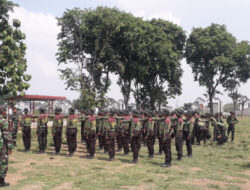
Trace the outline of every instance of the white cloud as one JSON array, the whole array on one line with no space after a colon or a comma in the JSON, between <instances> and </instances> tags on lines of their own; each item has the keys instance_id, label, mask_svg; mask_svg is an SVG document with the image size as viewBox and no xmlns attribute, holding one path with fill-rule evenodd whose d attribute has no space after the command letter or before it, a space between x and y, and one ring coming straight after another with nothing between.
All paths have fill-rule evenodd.
<instances>
[{"instance_id":1,"label":"white cloud","mask_svg":"<svg viewBox=\"0 0 250 190\"><path fill-rule=\"evenodd\" d=\"M64 82L59 79L58 64L55 55L57 51L57 35L61 29L57 25L57 20L53 15L49 14L37 13L28 11L22 7L18 7L14 9L14 12L10 16L11 19L16 18L21 21L21 29L26 35L25 42L27 46L26 56L28 68L27 73L32 75L32 78L30 82L31 86L27 92L28 93L35 94L50 95L65 96L68 98L73 99L77 98L77 94L73 92L65 90Z\"/></svg>"},{"instance_id":2,"label":"white cloud","mask_svg":"<svg viewBox=\"0 0 250 190\"><path fill-rule=\"evenodd\" d=\"M117 0L117 6L120 8L125 10L126 11L130 12L136 16L146 18L144 19L160 18L171 21L176 24L180 25L181 23L180 19L173 15L173 13L169 10L167 9L168 5L168 1L160 0L153 0L155 1L149 0L135 0L137 1L131 0Z\"/></svg>"}]
</instances>

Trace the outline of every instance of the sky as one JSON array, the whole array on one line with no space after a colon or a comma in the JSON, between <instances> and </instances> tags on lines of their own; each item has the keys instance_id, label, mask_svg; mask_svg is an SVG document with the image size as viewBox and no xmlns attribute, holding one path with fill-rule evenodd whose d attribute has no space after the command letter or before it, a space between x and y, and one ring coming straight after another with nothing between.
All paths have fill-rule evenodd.
<instances>
[{"instance_id":1,"label":"sky","mask_svg":"<svg viewBox=\"0 0 250 190\"><path fill-rule=\"evenodd\" d=\"M93 9L99 6L116 7L124 11L129 12L136 16L142 17L146 19L156 18L160 18L168 20L182 27L185 31L187 35L191 33L193 27L204 27L208 26L212 23L223 24L227 26L228 31L236 37L238 41L245 40L250 41L250 27L249 23L250 13L250 0L44 0L40 1L36 0L13 0L13 2L19 4L19 8L15 8L14 13L11 13L11 18L18 18L22 24L21 29L26 35L27 52L26 56L28 67L27 73L32 75L31 84L30 89L25 93L30 94L65 96L71 100L78 98L78 93L71 91L65 89L64 81L60 80L58 69L59 67L55 55L57 51L57 35L61 29L57 25L56 17L61 17L66 9L70 9L77 7L84 9L89 8ZM182 79L182 94L174 99L169 100L169 104L175 107L181 106L185 103L194 101L197 97L202 97L205 92L205 88L199 86L199 84L193 80L193 75L190 67L186 64L185 60L182 60L182 67L184 71ZM113 75L111 87L107 95L117 100L122 98L119 87L116 83L117 77ZM239 90L241 94L249 96L250 92L250 80L241 86ZM227 96L227 92L224 92L224 95L218 95L224 104L231 101Z\"/></svg>"}]
</instances>

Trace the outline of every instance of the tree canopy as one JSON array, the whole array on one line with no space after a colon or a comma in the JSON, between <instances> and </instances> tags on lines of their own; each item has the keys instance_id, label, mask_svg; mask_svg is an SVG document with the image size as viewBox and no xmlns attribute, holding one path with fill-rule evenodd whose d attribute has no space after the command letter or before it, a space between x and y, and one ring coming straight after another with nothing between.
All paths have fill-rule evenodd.
<instances>
[{"instance_id":1,"label":"tree canopy","mask_svg":"<svg viewBox=\"0 0 250 190\"><path fill-rule=\"evenodd\" d=\"M26 58L25 60L26 45L24 44L25 34L20 30L21 22L15 18L10 24L9 16L9 12L13 10L14 6L18 6L10 1L4 0L0 0L0 59L0 96L9 95L16 95L23 92L29 88L28 82L31 78L31 76L26 74L25 73L27 69Z\"/></svg>"},{"instance_id":2,"label":"tree canopy","mask_svg":"<svg viewBox=\"0 0 250 190\"><path fill-rule=\"evenodd\" d=\"M187 62L191 67L194 75L194 80L199 82L200 86L205 86L207 89L207 94L209 98L210 106L210 110L211 114L213 111L212 107L213 103L213 99L217 93L222 93L217 89L220 85L226 89L231 80L236 81L235 84L243 82L246 82L249 77L250 64L249 59L249 43L242 41L244 42L237 43L236 38L232 34L228 32L225 25L211 24L212 25L205 28L193 28L192 32L187 40L185 54Z\"/></svg>"},{"instance_id":3,"label":"tree canopy","mask_svg":"<svg viewBox=\"0 0 250 190\"><path fill-rule=\"evenodd\" d=\"M58 19L58 23L62 30L58 36L59 44L59 49L57 55L58 63L66 65L60 70L62 78L66 80L67 88L81 91L80 98L85 101L92 96L93 100L92 106L98 106L102 107L105 103L106 95L110 85L110 73L118 74L118 83L124 98L125 106L127 107L132 90L137 96L138 103L144 101L144 97L148 97L150 101L150 106L154 109L156 103L160 104L168 98L181 93L181 82L182 70L180 66L180 61L183 56L183 50L186 37L184 31L176 25L167 21L154 19L150 21L145 21L128 13L123 12L115 8L97 7L95 10L87 9L83 10L79 9L66 10L63 16ZM140 94L136 93L136 88L131 87L133 85L139 89Z\"/></svg>"}]
</instances>

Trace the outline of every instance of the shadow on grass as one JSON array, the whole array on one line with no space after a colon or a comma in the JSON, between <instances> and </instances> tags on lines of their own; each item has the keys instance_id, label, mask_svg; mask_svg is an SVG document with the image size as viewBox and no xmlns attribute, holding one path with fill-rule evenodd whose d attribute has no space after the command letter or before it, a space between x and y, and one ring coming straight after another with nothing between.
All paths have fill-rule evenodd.
<instances>
[{"instance_id":1,"label":"shadow on grass","mask_svg":"<svg viewBox=\"0 0 250 190\"><path fill-rule=\"evenodd\" d=\"M240 166L244 169L250 169L250 162L249 162L245 164L241 164Z\"/></svg>"}]
</instances>

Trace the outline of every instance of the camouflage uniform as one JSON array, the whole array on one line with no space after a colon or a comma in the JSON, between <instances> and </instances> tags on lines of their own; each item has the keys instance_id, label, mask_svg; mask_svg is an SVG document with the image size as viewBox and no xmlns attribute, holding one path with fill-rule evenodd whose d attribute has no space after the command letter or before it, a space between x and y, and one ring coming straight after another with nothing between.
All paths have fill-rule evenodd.
<instances>
[{"instance_id":1,"label":"camouflage uniform","mask_svg":"<svg viewBox=\"0 0 250 190\"><path fill-rule=\"evenodd\" d=\"M237 124L239 122L235 116L231 116L233 115L231 114L235 115L234 114L232 111L230 116L228 116L227 120L228 126L229 124L227 131L228 137L229 139L230 132L232 133L231 136L231 142L233 142L234 138L235 128L235 124Z\"/></svg>"},{"instance_id":2,"label":"camouflage uniform","mask_svg":"<svg viewBox=\"0 0 250 190\"><path fill-rule=\"evenodd\" d=\"M94 158L95 151L96 139L96 117L92 115L88 117L85 121L85 125L84 127L85 131L84 135L86 140L88 152L89 152L89 159Z\"/></svg>"},{"instance_id":3,"label":"camouflage uniform","mask_svg":"<svg viewBox=\"0 0 250 190\"><path fill-rule=\"evenodd\" d=\"M221 122L217 119L213 118L215 117L210 117L210 120L213 126L216 126L217 130L217 136L216 140L220 146L221 145L224 144L226 141L227 143L227 137L225 133L226 133L226 128L223 122Z\"/></svg>"},{"instance_id":4,"label":"camouflage uniform","mask_svg":"<svg viewBox=\"0 0 250 190\"><path fill-rule=\"evenodd\" d=\"M14 146L16 146L16 141L18 130L18 125L19 119L17 113L13 113L12 117L11 115L11 119L13 126L13 138Z\"/></svg>"},{"instance_id":5,"label":"camouflage uniform","mask_svg":"<svg viewBox=\"0 0 250 190\"><path fill-rule=\"evenodd\" d=\"M171 165L172 156L171 147L171 132L172 132L170 127L171 125L171 120L169 116L169 114L170 114L168 110L163 110L163 111L162 115L164 116L158 119L159 133L162 138L162 148L164 152L165 156L165 163L161 166L164 167L170 167Z\"/></svg>"},{"instance_id":6,"label":"camouflage uniform","mask_svg":"<svg viewBox=\"0 0 250 190\"><path fill-rule=\"evenodd\" d=\"M47 136L46 128L47 128L48 119L48 115L43 113L39 115L37 121L37 134L39 146L39 153L44 153L46 148Z\"/></svg>"},{"instance_id":7,"label":"camouflage uniform","mask_svg":"<svg viewBox=\"0 0 250 190\"><path fill-rule=\"evenodd\" d=\"M54 115L52 130L52 134L55 148L55 152L57 155L60 151L62 142L62 137L63 121L63 115L59 113L56 113L55 117Z\"/></svg>"},{"instance_id":8,"label":"camouflage uniform","mask_svg":"<svg viewBox=\"0 0 250 190\"><path fill-rule=\"evenodd\" d=\"M153 158L154 156L154 151L155 135L154 130L155 122L152 118L152 117L148 115L148 118L145 120L146 119L142 120L145 121L145 125L146 135L146 139L149 155L150 158Z\"/></svg>"},{"instance_id":9,"label":"camouflage uniform","mask_svg":"<svg viewBox=\"0 0 250 190\"><path fill-rule=\"evenodd\" d=\"M12 133L8 125L8 121L1 116L0 117L0 186L6 186L10 184L4 182L4 179L7 173L8 169L8 152L14 148L13 139Z\"/></svg>"},{"instance_id":10,"label":"camouflage uniform","mask_svg":"<svg viewBox=\"0 0 250 190\"><path fill-rule=\"evenodd\" d=\"M27 113L23 115L21 119L21 123L22 135L23 142L25 149L25 151L29 151L31 146L31 127L32 119L32 115L31 115Z\"/></svg>"},{"instance_id":11,"label":"camouflage uniform","mask_svg":"<svg viewBox=\"0 0 250 190\"><path fill-rule=\"evenodd\" d=\"M129 122L122 122L121 124L122 132L122 141L124 153L125 156L129 154L129 149L130 133L130 126ZM128 112L126 112L124 118L124 120L122 121L130 121L131 117L129 116Z\"/></svg>"},{"instance_id":12,"label":"camouflage uniform","mask_svg":"<svg viewBox=\"0 0 250 190\"><path fill-rule=\"evenodd\" d=\"M108 152L110 158L109 159L110 161L114 160L115 154L115 129L117 124L116 122L116 118L113 116L112 116L108 118L108 124L106 130L106 134L105 132L107 146Z\"/></svg>"},{"instance_id":13,"label":"camouflage uniform","mask_svg":"<svg viewBox=\"0 0 250 190\"><path fill-rule=\"evenodd\" d=\"M142 126L141 122L139 118L139 114L136 116L135 114L134 116L131 120L130 134L131 142L131 147L133 154L133 161L131 162L136 163L138 162L138 158L140 147L141 142L140 141L141 130Z\"/></svg>"},{"instance_id":14,"label":"camouflage uniform","mask_svg":"<svg viewBox=\"0 0 250 190\"><path fill-rule=\"evenodd\" d=\"M182 159L183 147L183 131L182 133L183 125L183 120L181 116L178 119L176 131L175 142L176 149L178 157L178 160L181 160Z\"/></svg>"},{"instance_id":15,"label":"camouflage uniform","mask_svg":"<svg viewBox=\"0 0 250 190\"><path fill-rule=\"evenodd\" d=\"M77 146L77 132L78 120L78 116L73 113L72 115L68 116L67 123L66 134L68 146L69 152L69 156L72 156L76 150Z\"/></svg>"},{"instance_id":16,"label":"camouflage uniform","mask_svg":"<svg viewBox=\"0 0 250 190\"><path fill-rule=\"evenodd\" d=\"M183 138L186 142L187 154L188 157L191 157L192 155L192 143L191 141L193 136L194 122L194 118L190 117L189 117L184 120L183 131Z\"/></svg>"},{"instance_id":17,"label":"camouflage uniform","mask_svg":"<svg viewBox=\"0 0 250 190\"><path fill-rule=\"evenodd\" d=\"M116 139L118 148L118 152L119 152L121 151L123 147L122 140L122 131L121 124L121 120L122 120L124 119L120 117L116 117L116 124L117 122L116 129L116 135L117 133Z\"/></svg>"}]
</instances>

